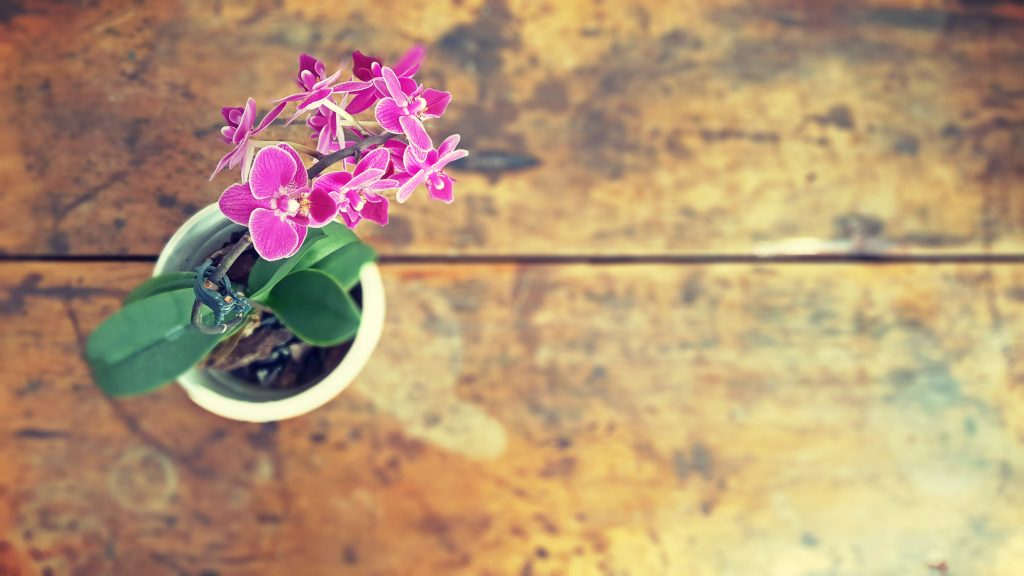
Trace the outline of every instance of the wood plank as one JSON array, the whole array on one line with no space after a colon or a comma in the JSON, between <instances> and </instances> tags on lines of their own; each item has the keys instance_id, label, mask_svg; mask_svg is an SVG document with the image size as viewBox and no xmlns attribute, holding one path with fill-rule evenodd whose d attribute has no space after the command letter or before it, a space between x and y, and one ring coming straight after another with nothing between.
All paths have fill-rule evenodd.
<instances>
[{"instance_id":1,"label":"wood plank","mask_svg":"<svg viewBox=\"0 0 1024 576\"><path fill-rule=\"evenodd\" d=\"M0 264L3 386L0 397L0 574L233 574L788 574L935 574L925 563L946 560L953 574L1016 575L1024 552L1024 486L1017 479L1024 468L1024 375L1019 346L1024 324L1024 268L970 265L814 266L386 266L390 314L382 345L355 387L313 415L275 425L235 424L201 412L175 387L146 397L110 402L95 389L79 356L81 338L118 305L118 297L149 272L145 264L21 264Z\"/></svg>"},{"instance_id":2,"label":"wood plank","mask_svg":"<svg viewBox=\"0 0 1024 576\"><path fill-rule=\"evenodd\" d=\"M422 78L457 94L439 132L460 132L476 156L459 173L458 202L448 207L418 198L397 212L390 228L366 232L385 254L662 254L861 250L934 253L1018 252L1024 249L1024 207L1017 192L1022 184L1024 9L1014 2L864 0L853 2L695 2L571 0L543 5L492 0L460 0L411 8L407 2L340 3L328 0L260 2L241 7L209 1L147 2L104 0L76 6L15 2L0 17L0 198L8 215L0 232L0 250L12 254L155 254L184 218L216 199L229 180L208 183L206 177L223 148L217 138L219 106L237 104L250 95L265 103L289 90L296 53L305 49L336 63L354 46L393 58L412 42L424 42L432 52ZM539 164L513 170L525 158Z\"/></svg>"}]
</instances>

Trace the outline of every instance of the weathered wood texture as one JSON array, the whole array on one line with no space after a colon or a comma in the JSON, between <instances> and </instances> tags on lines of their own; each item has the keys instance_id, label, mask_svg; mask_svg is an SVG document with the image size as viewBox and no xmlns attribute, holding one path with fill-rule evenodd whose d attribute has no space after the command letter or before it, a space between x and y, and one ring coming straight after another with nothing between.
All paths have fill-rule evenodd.
<instances>
[{"instance_id":1,"label":"weathered wood texture","mask_svg":"<svg viewBox=\"0 0 1024 576\"><path fill-rule=\"evenodd\" d=\"M142 398L111 402L96 390L79 355L83 336L118 305L118 297L149 271L143 264L0 264L3 385L0 389L0 574L261 575L554 574L707 575L730 574L935 574L925 563L946 560L953 574L1018 575L1023 557L1024 369L1017 345L1024 329L1024 269L970 265L918 266L505 266L387 266L390 314L383 344L354 388L314 414L273 426L227 422L195 408L175 386Z\"/></svg>"},{"instance_id":2,"label":"weathered wood texture","mask_svg":"<svg viewBox=\"0 0 1024 576\"><path fill-rule=\"evenodd\" d=\"M231 3L198 0L165 2L114 0L61 4L25 0L0 6L0 200L6 208L0 250L18 254L155 253L186 216L214 200L230 180L205 181L223 146L217 138L220 105L238 105L250 94L265 104L289 91L297 53L305 49L337 64L355 47L392 58L415 41L431 49L422 79L457 94L440 132L459 131L474 152L472 169L459 172L458 201L452 207L428 203L422 197L396 211L392 226L369 234L385 254L667 254L863 248L926 252L1016 252L1024 248L1024 151L1024 8L1017 2L952 0L768 1L713 0L701 2L571 0L545 3L467 0L440 2L298 0ZM804 236L835 243L787 243ZM512 170L523 159L539 164Z\"/></svg>"}]
</instances>

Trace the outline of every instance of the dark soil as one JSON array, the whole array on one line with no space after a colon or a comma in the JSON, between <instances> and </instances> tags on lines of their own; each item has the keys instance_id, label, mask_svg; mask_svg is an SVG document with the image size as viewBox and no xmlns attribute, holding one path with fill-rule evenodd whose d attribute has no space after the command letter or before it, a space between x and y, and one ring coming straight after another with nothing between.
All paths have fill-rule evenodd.
<instances>
[{"instance_id":1,"label":"dark soil","mask_svg":"<svg viewBox=\"0 0 1024 576\"><path fill-rule=\"evenodd\" d=\"M352 345L351 341L332 347L319 347L310 345L302 341L284 326L272 313L262 312L257 326L242 329L237 335L221 343L207 358L204 364L205 368L223 371L252 386L265 389L288 390L307 388L315 384L340 364ZM228 272L228 277L234 287L245 287L249 273L259 257L251 246L235 262ZM237 231L223 247L209 256L216 266L228 250L244 233ZM356 304L362 307L361 288L358 284L351 292Z\"/></svg>"}]
</instances>

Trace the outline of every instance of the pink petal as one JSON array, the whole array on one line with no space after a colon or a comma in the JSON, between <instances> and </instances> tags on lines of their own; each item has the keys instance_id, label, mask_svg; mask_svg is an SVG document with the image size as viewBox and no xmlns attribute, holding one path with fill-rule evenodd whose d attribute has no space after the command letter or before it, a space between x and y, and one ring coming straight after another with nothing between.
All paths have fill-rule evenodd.
<instances>
[{"instance_id":1,"label":"pink petal","mask_svg":"<svg viewBox=\"0 0 1024 576\"><path fill-rule=\"evenodd\" d=\"M342 211L341 214L346 225L350 229L354 229L358 223L362 218L360 214L352 210L347 211Z\"/></svg>"},{"instance_id":2,"label":"pink petal","mask_svg":"<svg viewBox=\"0 0 1024 576\"><path fill-rule=\"evenodd\" d=\"M400 116L399 121L400 125L404 133L408 136L410 144L421 150L432 150L432 141L420 120L411 116Z\"/></svg>"},{"instance_id":3,"label":"pink petal","mask_svg":"<svg viewBox=\"0 0 1024 576\"><path fill-rule=\"evenodd\" d=\"M338 172L334 172L323 175L314 180L313 187L315 189L331 192L340 190L346 186L352 177L351 173L343 171Z\"/></svg>"},{"instance_id":4,"label":"pink petal","mask_svg":"<svg viewBox=\"0 0 1024 576\"><path fill-rule=\"evenodd\" d=\"M335 143L335 132L330 126L324 126L319 132L317 138L317 151L323 154L330 154L333 150L333 146Z\"/></svg>"},{"instance_id":5,"label":"pink petal","mask_svg":"<svg viewBox=\"0 0 1024 576\"><path fill-rule=\"evenodd\" d=\"M379 196L379 202L367 202L360 212L361 216L382 226L388 225L388 199Z\"/></svg>"},{"instance_id":6,"label":"pink petal","mask_svg":"<svg viewBox=\"0 0 1024 576\"><path fill-rule=\"evenodd\" d=\"M281 188L289 184L296 176L296 164L292 156L283 149L276 147L267 147L259 151L256 155L250 176L250 183L253 195L257 198L268 198L277 196Z\"/></svg>"},{"instance_id":7,"label":"pink petal","mask_svg":"<svg viewBox=\"0 0 1024 576\"><path fill-rule=\"evenodd\" d=\"M287 104L286 102L281 102L267 113L267 115L262 119L260 123L255 129L253 133L257 133L261 131L271 124L282 112Z\"/></svg>"},{"instance_id":8,"label":"pink petal","mask_svg":"<svg viewBox=\"0 0 1024 576\"><path fill-rule=\"evenodd\" d=\"M357 175L355 174L347 186L348 188L355 189L359 188L371 182L379 179L384 173L384 171L377 169L371 168L365 170Z\"/></svg>"},{"instance_id":9,"label":"pink petal","mask_svg":"<svg viewBox=\"0 0 1024 576\"><path fill-rule=\"evenodd\" d=\"M310 193L308 199L310 203L309 208L309 226L316 228L324 226L333 220L337 214L338 210L338 206L336 202L327 191L320 189L313 189Z\"/></svg>"},{"instance_id":10,"label":"pink petal","mask_svg":"<svg viewBox=\"0 0 1024 576\"><path fill-rule=\"evenodd\" d=\"M372 87L372 83L365 81L346 81L335 86L333 90L336 93L353 93L359 91L365 90Z\"/></svg>"},{"instance_id":11,"label":"pink petal","mask_svg":"<svg viewBox=\"0 0 1024 576\"><path fill-rule=\"evenodd\" d=\"M224 190L218 202L221 212L229 219L238 224L247 225L253 211L259 208L269 208L269 199L257 199L253 197L249 185L236 183Z\"/></svg>"},{"instance_id":12,"label":"pink petal","mask_svg":"<svg viewBox=\"0 0 1024 576\"><path fill-rule=\"evenodd\" d=\"M466 150L456 150L446 154L440 158L434 163L433 168L438 171L444 168L447 164L464 157L468 156L469 152Z\"/></svg>"},{"instance_id":13,"label":"pink petal","mask_svg":"<svg viewBox=\"0 0 1024 576\"><path fill-rule=\"evenodd\" d=\"M331 96L332 92L331 88L325 88L310 92L307 96L301 103L297 105L297 109L301 111L307 111L311 109L319 107L325 100Z\"/></svg>"},{"instance_id":14,"label":"pink petal","mask_svg":"<svg viewBox=\"0 0 1024 576\"><path fill-rule=\"evenodd\" d=\"M372 87L366 90L352 94L356 94L346 107L346 111L353 115L358 114L364 111L374 104L377 101L378 97L376 90Z\"/></svg>"},{"instance_id":15,"label":"pink petal","mask_svg":"<svg viewBox=\"0 0 1024 576\"><path fill-rule=\"evenodd\" d=\"M402 134L403 130L399 120L403 113L394 99L390 98L385 98L378 101L375 111L375 117L378 123L387 131L396 134Z\"/></svg>"},{"instance_id":16,"label":"pink petal","mask_svg":"<svg viewBox=\"0 0 1024 576\"><path fill-rule=\"evenodd\" d=\"M252 97L248 98L242 115L238 122L238 126L246 130L251 129L254 121L255 121L256 109L256 102Z\"/></svg>"},{"instance_id":17,"label":"pink petal","mask_svg":"<svg viewBox=\"0 0 1024 576\"><path fill-rule=\"evenodd\" d=\"M375 192L397 188L400 184L398 180L392 179L386 179L384 180L379 180L368 185L364 189L367 193L368 197L376 195Z\"/></svg>"},{"instance_id":18,"label":"pink petal","mask_svg":"<svg viewBox=\"0 0 1024 576\"><path fill-rule=\"evenodd\" d=\"M381 74L382 77L387 90L387 94L397 101L404 101L408 99L408 97L402 89L402 86L398 77L390 67L382 67Z\"/></svg>"},{"instance_id":19,"label":"pink petal","mask_svg":"<svg viewBox=\"0 0 1024 576\"><path fill-rule=\"evenodd\" d=\"M289 154L292 158L296 167L294 176L289 183L299 188L306 187L308 180L305 168L300 156L292 147L287 144L280 144L277 146Z\"/></svg>"},{"instance_id":20,"label":"pink petal","mask_svg":"<svg viewBox=\"0 0 1024 576\"><path fill-rule=\"evenodd\" d=\"M220 159L213 172L209 178L211 181L223 170L228 167L230 162L233 158L237 150L233 149Z\"/></svg>"},{"instance_id":21,"label":"pink petal","mask_svg":"<svg viewBox=\"0 0 1024 576\"><path fill-rule=\"evenodd\" d=\"M417 186L425 182L427 176L427 172L421 170L415 174L400 187L396 194L396 198L399 203L404 203L411 195Z\"/></svg>"},{"instance_id":22,"label":"pink petal","mask_svg":"<svg viewBox=\"0 0 1024 576\"><path fill-rule=\"evenodd\" d=\"M414 75L418 70L426 54L426 48L422 45L415 45L400 58L394 67L395 73L400 77L406 77Z\"/></svg>"},{"instance_id":23,"label":"pink petal","mask_svg":"<svg viewBox=\"0 0 1024 576\"><path fill-rule=\"evenodd\" d=\"M377 148L365 155L359 162L353 173L358 174L364 170L369 169L377 169L383 172L387 169L389 161L389 153L387 149L383 148Z\"/></svg>"},{"instance_id":24,"label":"pink petal","mask_svg":"<svg viewBox=\"0 0 1024 576\"><path fill-rule=\"evenodd\" d=\"M438 148L437 151L439 156L443 156L448 153L456 149L460 140L460 134L453 134L444 140Z\"/></svg>"},{"instance_id":25,"label":"pink petal","mask_svg":"<svg viewBox=\"0 0 1024 576\"><path fill-rule=\"evenodd\" d=\"M419 149L414 146L407 146L404 151L402 160L405 170L409 172L415 172L418 168L423 167L426 160L427 152Z\"/></svg>"},{"instance_id":26,"label":"pink petal","mask_svg":"<svg viewBox=\"0 0 1024 576\"><path fill-rule=\"evenodd\" d=\"M426 102L426 115L434 117L438 117L442 116L451 101L452 97L450 93L433 89L427 89L423 92L422 96Z\"/></svg>"},{"instance_id":27,"label":"pink petal","mask_svg":"<svg viewBox=\"0 0 1024 576\"><path fill-rule=\"evenodd\" d=\"M427 186L429 195L433 199L442 201L450 204L453 200L453 183L451 178L444 174L435 175Z\"/></svg>"},{"instance_id":28,"label":"pink petal","mask_svg":"<svg viewBox=\"0 0 1024 576\"><path fill-rule=\"evenodd\" d=\"M301 242L298 226L288 220L284 220L277 216L274 211L263 208L258 208L252 212L248 224L256 251L264 259L270 261L277 260L291 256L299 249ZM302 236L305 237L305 229L302 227Z\"/></svg>"}]
</instances>

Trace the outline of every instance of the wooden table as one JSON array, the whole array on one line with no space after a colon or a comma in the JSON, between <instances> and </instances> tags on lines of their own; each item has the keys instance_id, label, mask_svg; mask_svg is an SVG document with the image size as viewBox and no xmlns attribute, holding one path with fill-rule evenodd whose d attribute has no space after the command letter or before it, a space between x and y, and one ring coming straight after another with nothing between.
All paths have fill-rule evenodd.
<instances>
[{"instance_id":1,"label":"wooden table","mask_svg":"<svg viewBox=\"0 0 1024 576\"><path fill-rule=\"evenodd\" d=\"M1016 1L893 0L740 2L450 0L449 4L293 0L252 2L98 0L70 5L27 0L0 4L0 255L0 575L590 575L1024 574L1024 267L1024 8ZM457 95L438 132L460 132L474 157L458 171L457 202L449 207L415 198L382 230L363 230L382 254L390 308L383 342L359 382L330 405L306 417L262 426L225 421L193 406L176 386L133 400L110 400L95 388L80 354L87 334L149 273L159 248L188 215L216 199L225 182L205 179L220 152L218 109L251 95L264 102L288 90L297 52L306 50L338 64L353 47L392 58L415 41L431 50L422 78Z\"/></svg>"}]
</instances>

